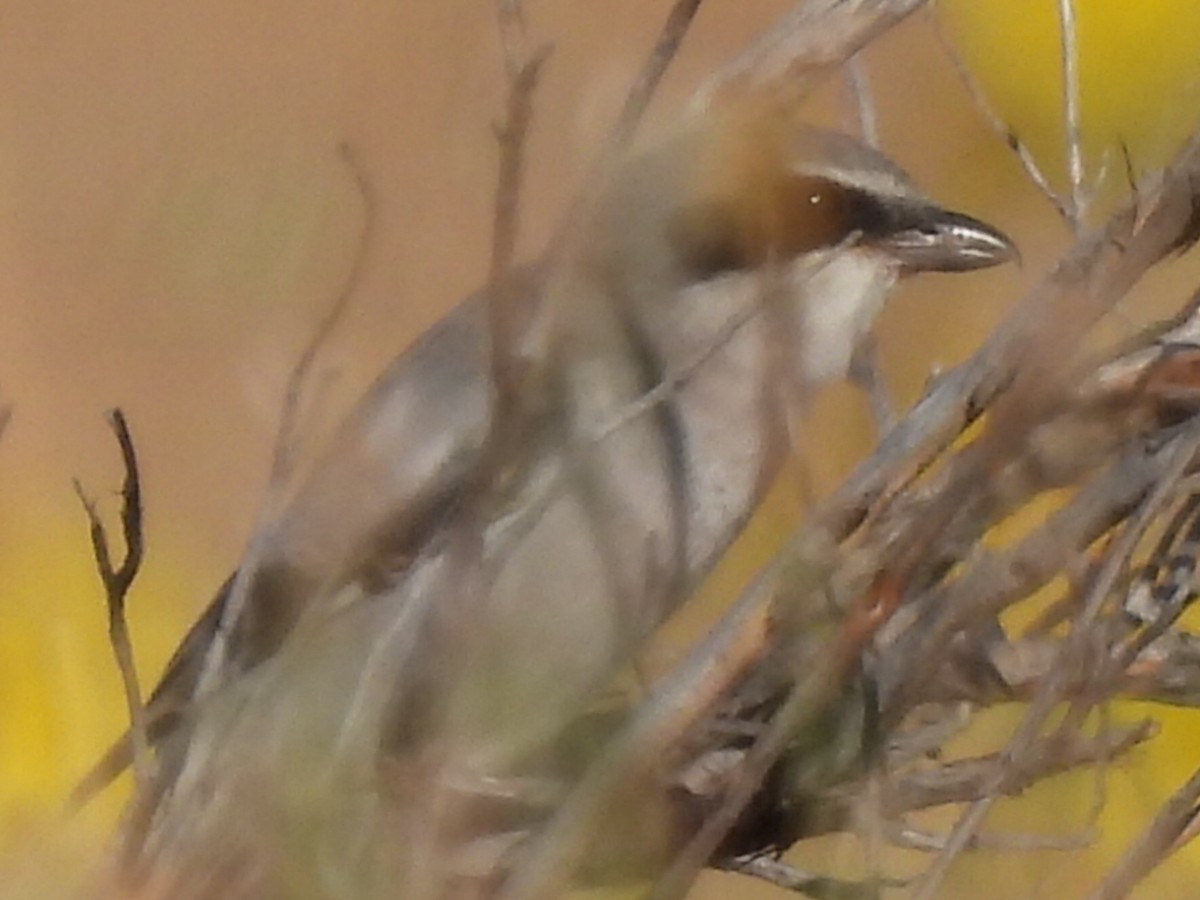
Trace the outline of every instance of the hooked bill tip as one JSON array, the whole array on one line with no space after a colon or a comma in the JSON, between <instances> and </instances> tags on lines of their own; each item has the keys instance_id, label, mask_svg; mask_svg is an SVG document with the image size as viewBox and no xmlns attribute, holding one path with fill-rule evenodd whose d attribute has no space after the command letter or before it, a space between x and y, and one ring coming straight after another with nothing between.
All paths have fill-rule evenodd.
<instances>
[{"instance_id":1,"label":"hooked bill tip","mask_svg":"<svg viewBox=\"0 0 1200 900\"><path fill-rule=\"evenodd\" d=\"M924 212L918 222L898 230L883 240L884 247L896 257L907 270L955 272L985 268L1011 261L1020 263L1020 254L1014 242L998 229L970 216L936 208Z\"/></svg>"}]
</instances>

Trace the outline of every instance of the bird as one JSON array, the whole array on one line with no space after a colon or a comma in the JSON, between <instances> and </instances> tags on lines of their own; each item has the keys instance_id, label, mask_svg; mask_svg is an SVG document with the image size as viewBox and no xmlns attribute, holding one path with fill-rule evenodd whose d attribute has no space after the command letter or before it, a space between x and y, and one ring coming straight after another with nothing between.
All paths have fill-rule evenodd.
<instances>
[{"instance_id":1,"label":"bird","mask_svg":"<svg viewBox=\"0 0 1200 900\"><path fill-rule=\"evenodd\" d=\"M160 755L159 791L178 775L206 706L243 684L260 683L282 658L318 658L330 646L347 650L319 681L331 711L372 708L375 745L415 747L435 727L459 737L475 774L512 773L574 713L691 594L737 536L784 463L807 396L825 382L842 378L896 282L915 273L976 271L1014 259L1016 246L1000 229L934 202L892 159L857 138L815 126L769 104L734 104L696 114L616 163L591 193L562 246L544 261L512 273L502 292L512 303L511 353L522 365L514 388L503 398L493 378L489 307L496 285L468 298L394 359L349 413L262 539L251 571L230 579L184 638L147 704L148 736ZM102 788L132 761L128 737L114 746L75 790L81 800ZM270 702L237 728L284 723L286 702ZM223 648L215 679L205 672L218 641Z\"/></svg>"}]
</instances>

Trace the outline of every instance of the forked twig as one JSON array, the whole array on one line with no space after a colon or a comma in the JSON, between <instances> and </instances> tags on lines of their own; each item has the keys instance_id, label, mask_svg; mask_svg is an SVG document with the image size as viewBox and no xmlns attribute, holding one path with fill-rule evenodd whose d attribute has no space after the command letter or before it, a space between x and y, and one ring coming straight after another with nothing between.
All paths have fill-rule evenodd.
<instances>
[{"instance_id":1,"label":"forked twig","mask_svg":"<svg viewBox=\"0 0 1200 900\"><path fill-rule=\"evenodd\" d=\"M126 419L120 408L107 412L106 418L116 438L121 453L124 475L121 493L121 520L125 554L119 565L114 566L107 533L93 500L88 497L78 479L74 479L74 488L89 520L91 542L98 572L105 589L109 639L121 677L130 723L130 736L133 755L132 766L139 789L147 788L153 776L146 717L125 612L128 593L139 571L144 554L141 488L136 453Z\"/></svg>"}]
</instances>

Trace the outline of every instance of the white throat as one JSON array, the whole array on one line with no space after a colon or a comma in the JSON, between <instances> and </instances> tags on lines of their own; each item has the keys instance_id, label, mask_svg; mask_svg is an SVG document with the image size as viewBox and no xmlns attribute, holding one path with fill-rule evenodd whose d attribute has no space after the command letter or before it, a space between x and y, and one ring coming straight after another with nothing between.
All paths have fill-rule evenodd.
<instances>
[{"instance_id":1,"label":"white throat","mask_svg":"<svg viewBox=\"0 0 1200 900\"><path fill-rule=\"evenodd\" d=\"M796 282L796 290L804 292L800 305L801 325L799 365L802 379L809 385L845 377L853 352L866 335L899 275L899 265L887 256L864 248L836 251L814 271L810 266L797 266L793 276Z\"/></svg>"}]
</instances>

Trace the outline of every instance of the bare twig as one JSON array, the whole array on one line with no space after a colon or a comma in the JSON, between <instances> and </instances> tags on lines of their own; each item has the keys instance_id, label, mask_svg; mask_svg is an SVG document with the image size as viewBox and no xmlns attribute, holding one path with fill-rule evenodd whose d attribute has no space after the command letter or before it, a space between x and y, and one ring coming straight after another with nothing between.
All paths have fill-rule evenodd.
<instances>
[{"instance_id":1,"label":"bare twig","mask_svg":"<svg viewBox=\"0 0 1200 900\"><path fill-rule=\"evenodd\" d=\"M1076 668L1074 664L1085 653L1090 635L1089 627L1099 614L1101 605L1109 595L1119 574L1144 531L1167 500L1177 480L1194 457L1200 444L1200 431L1193 429L1193 433L1185 436L1170 447L1166 476L1158 482L1139 510L1137 516L1110 550L1104 566L1093 585L1083 611L1075 622L1071 637L1063 648L1063 661L1054 668L1011 739L995 772L993 784L972 804L955 825L945 848L935 863L923 876L914 894L914 900L931 900L935 895L952 862L965 847L1003 791L1003 785L1012 772L1020 770L1023 760L1055 707L1062 700L1067 688L1066 679Z\"/></svg>"},{"instance_id":2,"label":"bare twig","mask_svg":"<svg viewBox=\"0 0 1200 900\"><path fill-rule=\"evenodd\" d=\"M518 79L529 58L525 51L526 29L526 18L521 0L496 0L497 23L499 28L501 48L508 77L512 81Z\"/></svg>"},{"instance_id":3,"label":"bare twig","mask_svg":"<svg viewBox=\"0 0 1200 900\"><path fill-rule=\"evenodd\" d=\"M880 140L878 114L871 90L868 74L863 56L859 52L847 62L847 81L853 98L857 121L857 130L865 142L876 148L881 147Z\"/></svg>"},{"instance_id":4,"label":"bare twig","mask_svg":"<svg viewBox=\"0 0 1200 900\"><path fill-rule=\"evenodd\" d=\"M79 481L75 480L74 487L88 517L94 557L106 594L109 638L121 677L129 716L134 774L140 789L146 788L153 776L145 711L125 613L127 595L138 573L144 554L141 489L137 458L127 422L121 410L113 408L106 417L120 448L124 473L122 489L121 521L125 553L119 565L114 568L108 537L94 502L88 497Z\"/></svg>"},{"instance_id":5,"label":"bare twig","mask_svg":"<svg viewBox=\"0 0 1200 900\"><path fill-rule=\"evenodd\" d=\"M725 66L695 93L694 103L701 107L723 91L776 90L793 103L806 96L820 80L834 72L860 49L922 6L926 0L813 0L799 6L781 20L751 47Z\"/></svg>"},{"instance_id":6,"label":"bare twig","mask_svg":"<svg viewBox=\"0 0 1200 900\"><path fill-rule=\"evenodd\" d=\"M585 851L593 831L616 788L661 757L673 741L715 704L721 695L763 651L768 625L766 612L772 581L765 577L749 592L636 711L633 721L592 766L538 838L532 852L505 887L500 900L525 900L557 896ZM819 580L819 563L814 562L813 579Z\"/></svg>"},{"instance_id":7,"label":"bare twig","mask_svg":"<svg viewBox=\"0 0 1200 900\"><path fill-rule=\"evenodd\" d=\"M268 480L244 557L232 580L227 600L221 609L217 626L205 651L193 694L196 699L213 690L224 677L229 641L244 610L262 558L285 501L288 484L293 474L300 433L301 403L318 355L344 315L362 277L374 218L374 200L370 185L352 149L346 144L337 148L347 167L363 206L362 223L349 274L341 290L328 311L318 324L287 380ZM197 739L190 742L173 787L175 796L187 796L209 750Z\"/></svg>"},{"instance_id":8,"label":"bare twig","mask_svg":"<svg viewBox=\"0 0 1200 900\"><path fill-rule=\"evenodd\" d=\"M768 856L754 855L723 861L718 864L717 868L753 877L767 882L785 890L821 900L877 900L883 888L902 889L908 885L907 880L886 878L859 882L819 875L802 870L792 865Z\"/></svg>"},{"instance_id":9,"label":"bare twig","mask_svg":"<svg viewBox=\"0 0 1200 900\"><path fill-rule=\"evenodd\" d=\"M1074 219L1069 202L1054 190L1045 174L1038 165L1027 145L1019 137L1002 119L988 100L985 93L960 56L938 21L936 15L929 15L934 34L943 48L972 101L992 129L1003 138L1031 182L1050 203L1063 220L1074 228Z\"/></svg>"},{"instance_id":10,"label":"bare twig","mask_svg":"<svg viewBox=\"0 0 1200 900\"><path fill-rule=\"evenodd\" d=\"M204 665L196 689L197 695L203 695L219 677L224 664L227 639L241 615L274 521L278 518L283 506L287 485L293 475L301 430L301 405L315 361L345 313L362 277L374 216L374 200L371 187L352 148L344 143L338 149L363 204L362 223L349 274L334 302L318 324L287 379L268 481L245 556L234 577L229 599L222 611L220 623L205 657Z\"/></svg>"},{"instance_id":11,"label":"bare twig","mask_svg":"<svg viewBox=\"0 0 1200 900\"><path fill-rule=\"evenodd\" d=\"M493 417L493 430L516 421L506 413L514 409L524 372L520 350L515 344L514 286L510 277L519 226L519 205L525 146L533 115L532 99L540 71L550 52L548 43L532 51L526 49L524 14L520 0L496 0L500 33L509 85L505 124L497 129L501 154L497 186L490 271L489 322L491 333L492 375L497 394L498 414ZM544 252L544 266L552 267L577 230L581 213L589 209L596 191L631 140L666 71L673 60L703 0L676 0L648 57L635 80L589 178L564 217L564 223ZM504 464L509 434L493 433L492 445L500 451L489 454L498 466Z\"/></svg>"},{"instance_id":12,"label":"bare twig","mask_svg":"<svg viewBox=\"0 0 1200 900\"><path fill-rule=\"evenodd\" d=\"M584 186L573 199L563 219L563 225L553 237L544 254L545 260L554 261L578 231L581 214L589 210L601 187L611 175L611 171L628 147L657 91L662 79L677 55L703 0L675 0L651 50L629 90L601 151L592 165L590 176L584 182Z\"/></svg>"},{"instance_id":13,"label":"bare twig","mask_svg":"<svg viewBox=\"0 0 1200 900\"><path fill-rule=\"evenodd\" d=\"M1081 374L1069 356L1070 348L1083 346L1090 329L1154 265L1170 253L1191 227L1195 201L1193 185L1200 162L1200 138L1198 134L1184 147L1173 164L1144 195L1144 208L1136 211L1128 204L1114 215L1107 226L1083 238L984 347L980 354L999 353L987 374L992 384L1003 384L1006 375L1013 377L1010 387L992 411L987 428L962 461L964 468L955 490L941 492L933 502L940 509L926 508L921 512L922 526L908 534L908 550L901 553L893 573L906 584L926 562L927 548L936 544L936 536L960 515L969 496L992 479L993 474L1026 451L1026 442L1034 427L1055 415L1072 394Z\"/></svg>"},{"instance_id":14,"label":"bare twig","mask_svg":"<svg viewBox=\"0 0 1200 900\"><path fill-rule=\"evenodd\" d=\"M875 428L878 434L887 434L899 420L881 369L877 342L873 334L867 337L856 349L852 357L849 374L851 381L858 385L866 394Z\"/></svg>"},{"instance_id":15,"label":"bare twig","mask_svg":"<svg viewBox=\"0 0 1200 900\"><path fill-rule=\"evenodd\" d=\"M676 56L693 20L704 0L675 0L659 33L654 46L629 91L609 136L601 167L609 165L629 144L654 96L663 77Z\"/></svg>"},{"instance_id":16,"label":"bare twig","mask_svg":"<svg viewBox=\"0 0 1200 900\"><path fill-rule=\"evenodd\" d=\"M751 747L740 770L716 811L709 815L666 871L658 880L649 896L654 900L682 900L699 871L712 859L722 841L735 825L763 784L768 773L797 735L803 734L844 699L845 684L861 658L861 643L869 635L849 616L835 636L823 643L814 659L806 662L807 674L792 687L783 703ZM811 558L804 570L796 567L800 559L792 558L788 567L773 573L776 579L768 584L771 607L794 611L807 605L822 584L817 578L821 570Z\"/></svg>"},{"instance_id":17,"label":"bare twig","mask_svg":"<svg viewBox=\"0 0 1200 900\"><path fill-rule=\"evenodd\" d=\"M1105 730L1090 738L1077 734L1054 734L1031 743L1019 767L1009 768L1010 778L1003 784L1003 792L1014 797L1045 777L1123 754L1158 734L1157 726L1147 720L1130 726ZM971 802L992 791L997 768L1006 764L999 753L939 764L931 769L900 773L885 794L885 814L892 817L950 803ZM936 849L945 850L944 840Z\"/></svg>"},{"instance_id":18,"label":"bare twig","mask_svg":"<svg viewBox=\"0 0 1200 900\"><path fill-rule=\"evenodd\" d=\"M1080 99L1079 61L1074 0L1058 0L1063 72L1063 116L1071 200L1070 209L1072 224L1076 229L1080 228L1087 215L1082 150Z\"/></svg>"},{"instance_id":19,"label":"bare twig","mask_svg":"<svg viewBox=\"0 0 1200 900\"><path fill-rule=\"evenodd\" d=\"M547 43L531 51L527 49L524 13L520 0L496 0L501 43L509 85L504 120L495 130L499 149L498 172L495 196L489 276L488 311L493 383L501 410L507 410L515 400L521 381L520 349L516 345L516 330L511 273L520 231L520 205L528 132L533 120L533 98L541 70L552 49Z\"/></svg>"},{"instance_id":20,"label":"bare twig","mask_svg":"<svg viewBox=\"0 0 1200 900\"><path fill-rule=\"evenodd\" d=\"M877 340L872 332L855 349L851 360L849 378L866 393L873 421L878 434L884 434L897 423L896 411L881 370ZM880 139L878 117L863 56L859 52L847 62L846 77L853 101L857 130L865 142L876 148L880 148Z\"/></svg>"}]
</instances>

